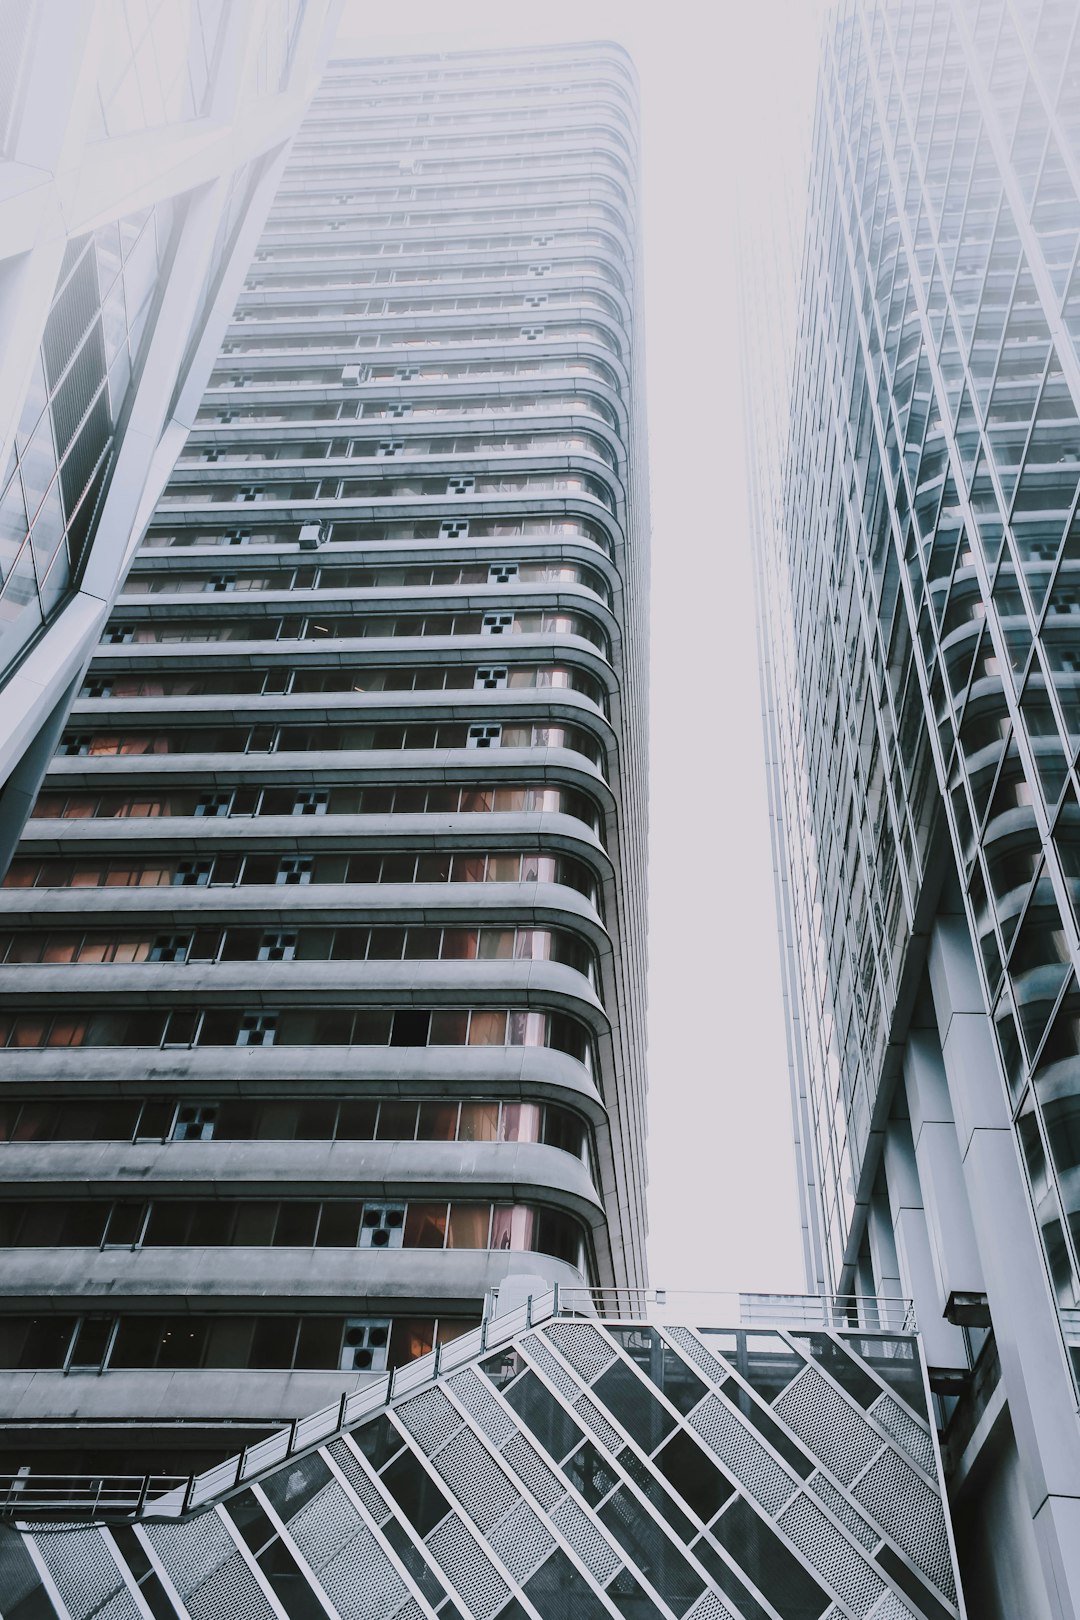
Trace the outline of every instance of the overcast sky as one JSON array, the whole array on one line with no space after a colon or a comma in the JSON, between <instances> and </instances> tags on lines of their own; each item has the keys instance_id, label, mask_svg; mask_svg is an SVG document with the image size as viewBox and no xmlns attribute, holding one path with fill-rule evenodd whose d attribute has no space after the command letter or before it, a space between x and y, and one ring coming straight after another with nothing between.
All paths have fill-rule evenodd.
<instances>
[{"instance_id":1,"label":"overcast sky","mask_svg":"<svg viewBox=\"0 0 1080 1620\"><path fill-rule=\"evenodd\" d=\"M545 0L543 8L513 0L410 0L398 10L404 32L385 34L386 8L346 0L338 54L458 50L587 38L617 38L633 53L641 79L644 144L643 222L653 549L650 930L650 1268L652 1284L673 1289L801 1290L803 1286L761 738L741 413L736 217L739 206L758 224L801 151L813 93L820 0Z\"/></svg>"}]
</instances>

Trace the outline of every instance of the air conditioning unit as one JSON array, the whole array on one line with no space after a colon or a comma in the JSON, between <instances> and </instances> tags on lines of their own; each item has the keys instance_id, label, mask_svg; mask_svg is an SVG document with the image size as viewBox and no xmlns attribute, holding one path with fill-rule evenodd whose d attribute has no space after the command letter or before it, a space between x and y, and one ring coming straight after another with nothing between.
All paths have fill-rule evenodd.
<instances>
[{"instance_id":1,"label":"air conditioning unit","mask_svg":"<svg viewBox=\"0 0 1080 1620\"><path fill-rule=\"evenodd\" d=\"M341 381L343 385L347 385L351 384L356 385L360 383L361 379L361 367L355 365L351 365L343 368L341 376Z\"/></svg>"},{"instance_id":2,"label":"air conditioning unit","mask_svg":"<svg viewBox=\"0 0 1080 1620\"><path fill-rule=\"evenodd\" d=\"M301 524L298 538L301 549L315 549L326 543L329 537L329 525L312 522Z\"/></svg>"}]
</instances>

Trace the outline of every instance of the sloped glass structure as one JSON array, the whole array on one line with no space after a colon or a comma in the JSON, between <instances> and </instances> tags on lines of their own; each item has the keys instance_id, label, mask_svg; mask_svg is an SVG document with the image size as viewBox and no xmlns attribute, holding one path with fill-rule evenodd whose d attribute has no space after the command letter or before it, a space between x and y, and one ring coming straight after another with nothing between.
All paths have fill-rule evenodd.
<instances>
[{"instance_id":1,"label":"sloped glass structure","mask_svg":"<svg viewBox=\"0 0 1080 1620\"><path fill-rule=\"evenodd\" d=\"M0 1612L12 1620L169 1618L262 1620L339 1615L344 1620L505 1620L668 1616L699 1620L935 1620L962 1615L918 1337L903 1327L857 1327L814 1302L798 1326L781 1329L764 1320L725 1330L573 1315L550 1294L487 1321L482 1329L264 1442L230 1463L172 1489L144 1480L134 1501L121 1482L96 1481L98 1512L84 1523L57 1522L78 1501L73 1486L31 1496L9 1479L0 1549Z\"/></svg>"}]
</instances>

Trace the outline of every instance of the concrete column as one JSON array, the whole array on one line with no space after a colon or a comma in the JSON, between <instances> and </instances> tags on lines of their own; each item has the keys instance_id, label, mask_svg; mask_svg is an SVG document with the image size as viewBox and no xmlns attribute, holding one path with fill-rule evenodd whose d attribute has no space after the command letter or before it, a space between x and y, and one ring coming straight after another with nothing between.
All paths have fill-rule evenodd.
<instances>
[{"instance_id":1,"label":"concrete column","mask_svg":"<svg viewBox=\"0 0 1080 1620\"><path fill-rule=\"evenodd\" d=\"M931 936L929 970L945 1071L976 1238L1027 1499L1054 1620L1073 1620L1080 1611L1080 1452L1075 1393L1018 1150L965 917L953 914L939 916Z\"/></svg>"},{"instance_id":2,"label":"concrete column","mask_svg":"<svg viewBox=\"0 0 1080 1620\"><path fill-rule=\"evenodd\" d=\"M962 1331L943 1320L944 1303L935 1271L910 1123L905 1117L889 1119L885 1138L884 1161L888 1196L903 1292L912 1299L929 1368L968 1369L967 1345Z\"/></svg>"},{"instance_id":3,"label":"concrete column","mask_svg":"<svg viewBox=\"0 0 1080 1620\"><path fill-rule=\"evenodd\" d=\"M905 1292L901 1279L888 1193L883 1173L879 1173L868 1208L867 1223L867 1235L876 1286L874 1291L884 1297L893 1298L904 1297Z\"/></svg>"},{"instance_id":4,"label":"concrete column","mask_svg":"<svg viewBox=\"0 0 1080 1620\"><path fill-rule=\"evenodd\" d=\"M904 1079L916 1162L933 1264L942 1311L953 1293L984 1293L981 1265L967 1193L943 1059L936 1030L918 1029L910 1033L904 1057Z\"/></svg>"}]
</instances>

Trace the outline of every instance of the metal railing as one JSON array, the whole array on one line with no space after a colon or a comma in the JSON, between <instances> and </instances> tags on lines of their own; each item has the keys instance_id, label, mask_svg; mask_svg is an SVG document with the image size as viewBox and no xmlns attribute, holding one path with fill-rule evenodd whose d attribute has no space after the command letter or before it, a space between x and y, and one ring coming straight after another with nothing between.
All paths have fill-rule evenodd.
<instances>
[{"instance_id":1,"label":"metal railing","mask_svg":"<svg viewBox=\"0 0 1080 1620\"><path fill-rule=\"evenodd\" d=\"M753 1327L796 1328L823 1327L840 1331L911 1333L917 1331L912 1301L902 1297L856 1295L736 1293L711 1291L574 1288L562 1287L559 1296L561 1314L591 1314L607 1320L646 1320L650 1322L721 1328Z\"/></svg>"},{"instance_id":2,"label":"metal railing","mask_svg":"<svg viewBox=\"0 0 1080 1620\"><path fill-rule=\"evenodd\" d=\"M70 1515L74 1507L89 1517L138 1517L144 1512L149 1499L184 1489L188 1480L183 1476L161 1475L113 1475L94 1477L20 1472L15 1474L0 1474L0 1515L18 1518L23 1513Z\"/></svg>"},{"instance_id":3,"label":"metal railing","mask_svg":"<svg viewBox=\"0 0 1080 1620\"><path fill-rule=\"evenodd\" d=\"M529 1328L557 1316L589 1316L603 1320L687 1323L697 1327L826 1328L844 1331L914 1333L915 1323L910 1300L868 1296L738 1294L663 1290L571 1288L556 1285L543 1294L529 1297L520 1307L497 1314L486 1314L480 1326L340 1397L339 1401L291 1423L203 1473L186 1477L156 1475L99 1477L0 1475L0 1516L17 1518L27 1513L59 1513L78 1518L173 1518L210 1504L297 1454L321 1444L392 1403L431 1384L446 1373L507 1342Z\"/></svg>"}]
</instances>

